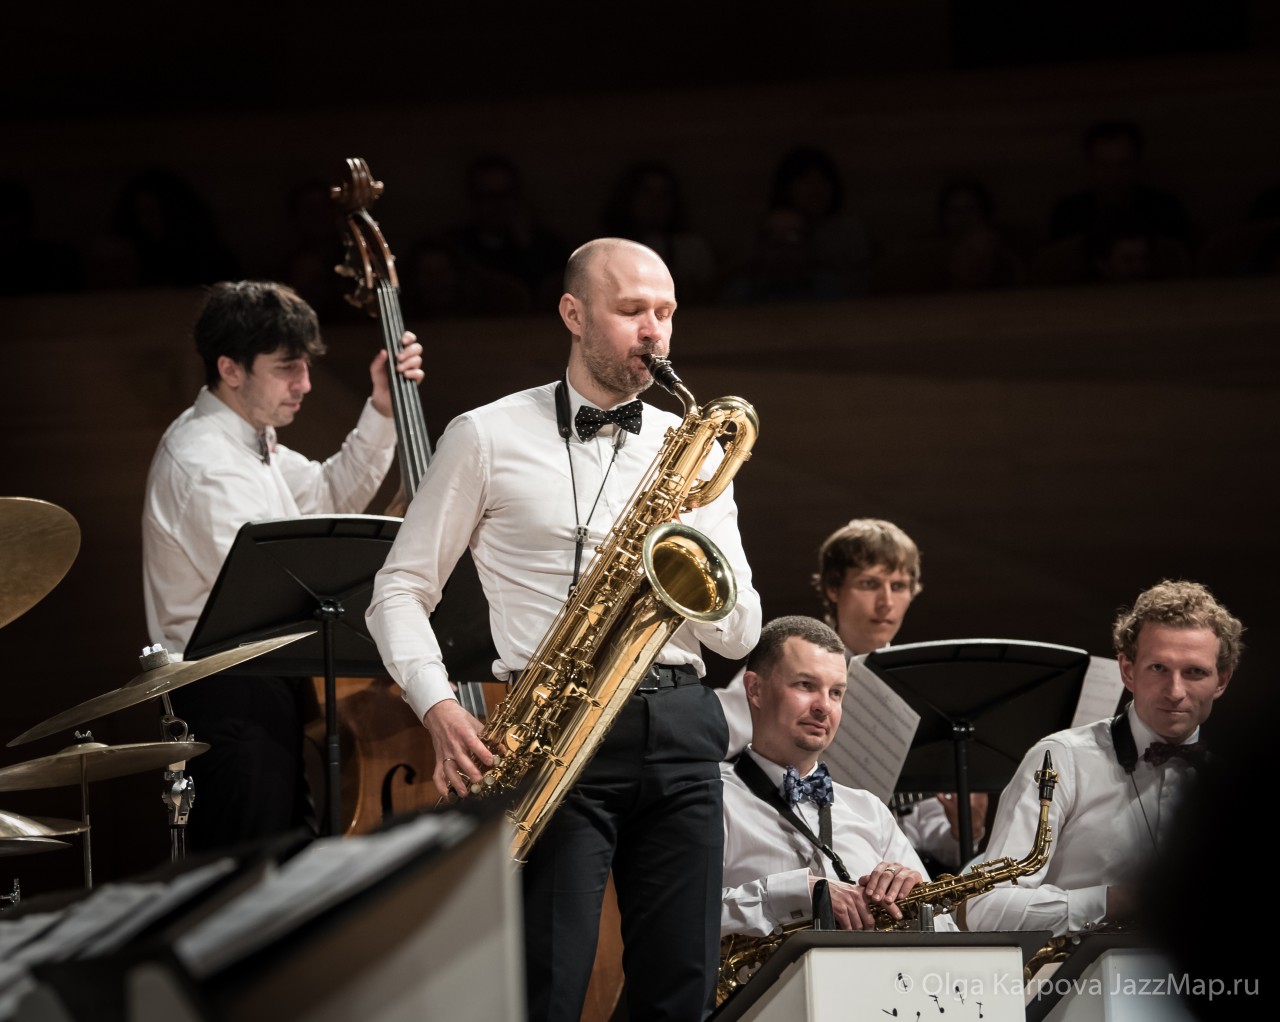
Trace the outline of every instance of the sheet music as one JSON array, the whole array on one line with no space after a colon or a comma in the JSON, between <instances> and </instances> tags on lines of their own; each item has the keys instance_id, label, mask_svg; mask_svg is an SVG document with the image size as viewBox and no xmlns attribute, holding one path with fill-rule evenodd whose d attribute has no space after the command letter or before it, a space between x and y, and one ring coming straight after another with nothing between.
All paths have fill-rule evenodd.
<instances>
[{"instance_id":1,"label":"sheet music","mask_svg":"<svg viewBox=\"0 0 1280 1022\"><path fill-rule=\"evenodd\" d=\"M1116 659L1091 656L1071 724L1072 728L1114 716L1124 687Z\"/></svg>"},{"instance_id":2,"label":"sheet music","mask_svg":"<svg viewBox=\"0 0 1280 1022\"><path fill-rule=\"evenodd\" d=\"M842 721L834 740L823 757L834 779L847 786L868 789L888 804L912 743L920 716L881 679L866 667L861 658L855 657L849 662Z\"/></svg>"},{"instance_id":3,"label":"sheet music","mask_svg":"<svg viewBox=\"0 0 1280 1022\"><path fill-rule=\"evenodd\" d=\"M183 874L170 881L112 883L94 890L89 896L68 906L60 912L52 926L40 926L40 933L5 955L14 964L31 965L65 960L116 950L151 923L233 869L234 860L223 859ZM12 936L21 937L20 927Z\"/></svg>"},{"instance_id":4,"label":"sheet music","mask_svg":"<svg viewBox=\"0 0 1280 1022\"><path fill-rule=\"evenodd\" d=\"M174 950L196 979L202 979L283 937L302 923L341 902L427 850L453 845L475 829L476 818L456 813L428 813L387 831L363 836L317 839L262 882L234 899L175 941Z\"/></svg>"}]
</instances>

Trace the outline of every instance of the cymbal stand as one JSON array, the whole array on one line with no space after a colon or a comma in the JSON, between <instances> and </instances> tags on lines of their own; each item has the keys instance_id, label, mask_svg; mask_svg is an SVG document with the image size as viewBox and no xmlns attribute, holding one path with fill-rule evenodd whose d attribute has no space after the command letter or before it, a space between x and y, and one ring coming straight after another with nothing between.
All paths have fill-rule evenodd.
<instances>
[{"instance_id":1,"label":"cymbal stand","mask_svg":"<svg viewBox=\"0 0 1280 1022\"><path fill-rule=\"evenodd\" d=\"M0 902L8 901L10 907L18 905L21 900L21 895L20 886L18 878L14 878L11 892L0 894Z\"/></svg>"},{"instance_id":2,"label":"cymbal stand","mask_svg":"<svg viewBox=\"0 0 1280 1022\"><path fill-rule=\"evenodd\" d=\"M91 890L93 886L92 877L91 846L91 825L88 804L88 759L82 756L80 760L80 782L82 813L82 821L85 826L82 843L83 869L86 889ZM94 741L91 730L82 733L77 730L73 735L75 743L88 743Z\"/></svg>"},{"instance_id":3,"label":"cymbal stand","mask_svg":"<svg viewBox=\"0 0 1280 1022\"><path fill-rule=\"evenodd\" d=\"M195 798L195 780L185 775L185 760L170 764L164 775L164 788L160 797L168 809L171 844L171 862L177 862L185 858L185 829ZM168 693L162 695L165 713L161 720L161 730L167 740L178 742L190 740L188 727L185 721L175 716Z\"/></svg>"}]
</instances>

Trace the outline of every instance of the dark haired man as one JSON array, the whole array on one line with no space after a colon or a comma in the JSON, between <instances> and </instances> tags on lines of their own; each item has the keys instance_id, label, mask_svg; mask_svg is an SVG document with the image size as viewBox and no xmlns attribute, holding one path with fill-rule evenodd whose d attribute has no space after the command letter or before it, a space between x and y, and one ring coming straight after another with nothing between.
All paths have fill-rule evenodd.
<instances>
[{"instance_id":1,"label":"dark haired man","mask_svg":"<svg viewBox=\"0 0 1280 1022\"><path fill-rule=\"evenodd\" d=\"M291 289L273 282L241 281L213 284L204 299L193 332L207 379L194 404L166 429L149 470L142 520L144 601L150 641L182 654L237 531L248 522L313 514L362 512L375 495L393 459L396 439L385 350L371 362L372 395L340 450L321 463L277 443L276 430L292 423L311 387L310 361L325 352L315 312ZM266 836L302 824L307 800L301 764L302 725L298 687L283 679L221 677L176 690L172 700L198 740L210 742L210 750L189 764L198 799L187 829L188 842L197 850ZM408 379L421 381L421 346L406 332L397 370Z\"/></svg>"},{"instance_id":2,"label":"dark haired man","mask_svg":"<svg viewBox=\"0 0 1280 1022\"><path fill-rule=\"evenodd\" d=\"M1133 699L1117 717L1050 734L1031 748L1001 796L986 857L1024 856L1031 847L1039 814L1038 786L1033 777L1048 751L1059 776L1050 812L1054 838L1046 865L1038 874L1020 879L1017 886L999 888L968 904L967 927L976 930L1051 930L1057 935L1086 931L1101 925L1133 922L1143 867L1164 849L1176 809L1203 754L1200 727L1226 689L1240 657L1242 625L1199 583L1165 580L1141 594L1114 622L1113 637L1122 678Z\"/></svg>"},{"instance_id":3,"label":"dark haired man","mask_svg":"<svg viewBox=\"0 0 1280 1022\"><path fill-rule=\"evenodd\" d=\"M1089 167L1088 187L1057 201L1051 212L1050 238L1054 240L1075 236L1086 236L1119 221L1131 221L1150 235L1189 242L1191 233L1188 217L1182 202L1172 194L1143 181L1143 135L1138 125L1131 121L1099 121L1087 129L1082 140L1082 150Z\"/></svg>"}]
</instances>

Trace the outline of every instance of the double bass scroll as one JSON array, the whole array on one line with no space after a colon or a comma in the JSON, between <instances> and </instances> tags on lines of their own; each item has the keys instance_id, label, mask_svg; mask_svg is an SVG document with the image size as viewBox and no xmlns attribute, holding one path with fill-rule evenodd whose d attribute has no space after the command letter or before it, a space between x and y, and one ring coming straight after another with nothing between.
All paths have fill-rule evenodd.
<instances>
[{"instance_id":1,"label":"double bass scroll","mask_svg":"<svg viewBox=\"0 0 1280 1022\"><path fill-rule=\"evenodd\" d=\"M331 190L332 196L343 210L346 230L343 237L346 260L335 271L354 281L354 288L344 297L355 307L366 311L381 322L384 347L387 352L393 411L396 424L398 459L402 475L406 503L416 491L430 462L432 452L417 386L394 370L401 350L405 325L399 302L399 285L394 258L377 223L367 210L384 191L383 183L373 179L366 162L359 158L348 158L345 182Z\"/></svg>"}]
</instances>

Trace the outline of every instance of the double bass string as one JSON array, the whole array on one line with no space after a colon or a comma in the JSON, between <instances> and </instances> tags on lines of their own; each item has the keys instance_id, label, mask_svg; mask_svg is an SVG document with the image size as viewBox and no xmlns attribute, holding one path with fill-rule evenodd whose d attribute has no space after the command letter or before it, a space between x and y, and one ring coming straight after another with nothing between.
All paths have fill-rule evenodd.
<instances>
[{"instance_id":1,"label":"double bass string","mask_svg":"<svg viewBox=\"0 0 1280 1022\"><path fill-rule=\"evenodd\" d=\"M401 350L401 341L405 328L395 286L384 279L378 282L377 291L385 345L388 352L390 380L393 391L393 407L402 450L401 462L405 473L406 497L411 499L431 458L431 447L426 432L417 385L395 370L396 358Z\"/></svg>"}]
</instances>

